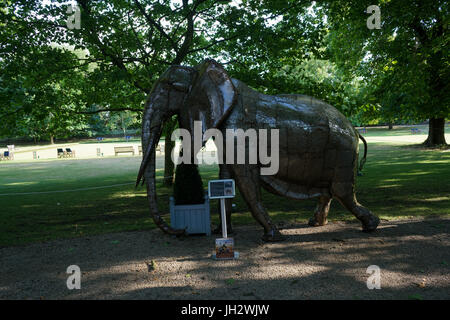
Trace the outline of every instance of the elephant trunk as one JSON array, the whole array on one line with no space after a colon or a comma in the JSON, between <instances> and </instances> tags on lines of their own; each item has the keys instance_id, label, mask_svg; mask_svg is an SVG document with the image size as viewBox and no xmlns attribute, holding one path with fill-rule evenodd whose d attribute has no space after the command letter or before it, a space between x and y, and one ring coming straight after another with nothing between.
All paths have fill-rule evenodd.
<instances>
[{"instance_id":1,"label":"elephant trunk","mask_svg":"<svg viewBox=\"0 0 450 320\"><path fill-rule=\"evenodd\" d=\"M161 216L158 210L156 192L155 169L155 146L158 142L162 131L163 115L159 109L155 107L151 100L145 111L143 119L142 132L143 157L137 179L136 185L138 185L143 176L144 178L147 189L147 195L151 216L154 222L160 229L166 233L176 235L184 234L185 230L177 230L170 227Z\"/></svg>"}]
</instances>

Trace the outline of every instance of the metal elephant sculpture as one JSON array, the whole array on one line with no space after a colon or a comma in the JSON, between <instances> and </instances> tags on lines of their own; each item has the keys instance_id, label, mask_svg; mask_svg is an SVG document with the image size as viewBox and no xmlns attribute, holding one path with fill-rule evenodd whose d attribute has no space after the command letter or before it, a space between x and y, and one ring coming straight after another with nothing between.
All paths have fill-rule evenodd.
<instances>
[{"instance_id":1,"label":"metal elephant sculpture","mask_svg":"<svg viewBox=\"0 0 450 320\"><path fill-rule=\"evenodd\" d=\"M182 234L184 230L173 230L161 217L157 208L155 184L155 146L159 141L163 123L174 114L178 115L180 126L192 132L195 119L203 122L204 129L215 128L223 131L228 128L243 129L254 128L279 129L279 171L272 175L260 175L261 164L220 164L220 178L233 177L253 216L264 229L263 239L267 241L276 241L282 238L280 232L269 216L262 202L260 186L278 195L297 200L312 198L319 198L318 205L309 223L312 227L326 225L331 200L335 198L361 221L364 232L376 230L380 219L357 202L355 195L355 181L358 170L358 155L359 137L363 140L365 147L364 157L361 162L361 168L366 155L367 144L348 120L337 109L317 99L302 95L283 95L271 96L255 91L239 80L230 78L222 66L213 60L206 60L196 67L172 66L155 83L146 103L142 128L143 158L137 179L137 184L144 176L147 189L148 200L152 218L158 227L169 234ZM232 212L228 203L227 215Z\"/></svg>"}]
</instances>

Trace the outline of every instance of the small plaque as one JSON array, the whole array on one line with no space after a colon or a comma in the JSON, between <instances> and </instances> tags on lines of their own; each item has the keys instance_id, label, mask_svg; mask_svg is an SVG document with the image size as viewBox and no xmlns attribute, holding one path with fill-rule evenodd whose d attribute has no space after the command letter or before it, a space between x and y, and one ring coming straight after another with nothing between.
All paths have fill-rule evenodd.
<instances>
[{"instance_id":1,"label":"small plaque","mask_svg":"<svg viewBox=\"0 0 450 320\"><path fill-rule=\"evenodd\" d=\"M220 238L216 239L216 254L215 258L218 259L233 259L235 258L234 249L234 242L233 238Z\"/></svg>"},{"instance_id":2,"label":"small plaque","mask_svg":"<svg viewBox=\"0 0 450 320\"><path fill-rule=\"evenodd\" d=\"M209 193L209 198L212 199L229 198L233 198L235 195L235 184L233 179L225 179L221 180L213 180L209 181L208 191Z\"/></svg>"}]
</instances>

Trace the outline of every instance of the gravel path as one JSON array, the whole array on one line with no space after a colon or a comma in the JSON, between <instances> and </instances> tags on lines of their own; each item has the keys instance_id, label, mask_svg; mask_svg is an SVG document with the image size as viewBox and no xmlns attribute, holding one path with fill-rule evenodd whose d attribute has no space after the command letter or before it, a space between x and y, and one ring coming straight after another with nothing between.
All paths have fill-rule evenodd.
<instances>
[{"instance_id":1,"label":"gravel path","mask_svg":"<svg viewBox=\"0 0 450 320\"><path fill-rule=\"evenodd\" d=\"M450 236L450 217L443 218L383 221L376 233L367 234L360 231L360 225L356 223L337 222L318 228L310 228L304 225L285 226L282 232L287 237L284 242L264 244L260 239L262 232L256 225L237 227L234 236L237 249L240 253L240 259L233 261L215 261L210 258L214 244L214 237L193 237L178 239L163 235L158 229L147 232L127 232L0 249L0 299L412 299L450 299ZM78 265L82 270L81 290L68 290L66 286L67 277L66 270L69 265ZM365 272L369 265L378 265L381 269L381 290L369 290L365 284L369 275ZM156 270L150 272L148 265L152 260L156 262Z\"/></svg>"}]
</instances>

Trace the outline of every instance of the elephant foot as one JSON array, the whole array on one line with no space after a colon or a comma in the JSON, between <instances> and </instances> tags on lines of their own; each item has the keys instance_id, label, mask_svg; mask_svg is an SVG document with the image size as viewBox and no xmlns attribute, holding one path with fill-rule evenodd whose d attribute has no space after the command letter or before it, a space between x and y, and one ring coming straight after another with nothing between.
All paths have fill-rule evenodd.
<instances>
[{"instance_id":1,"label":"elephant foot","mask_svg":"<svg viewBox=\"0 0 450 320\"><path fill-rule=\"evenodd\" d=\"M371 216L366 220L368 221L364 221L362 226L363 228L363 232L372 232L376 230L380 222L380 219L376 216Z\"/></svg>"},{"instance_id":2,"label":"elephant foot","mask_svg":"<svg viewBox=\"0 0 450 320\"><path fill-rule=\"evenodd\" d=\"M269 231L271 232L267 232L262 236L262 240L266 242L273 242L282 241L285 239L283 235L276 229L273 229Z\"/></svg>"},{"instance_id":3,"label":"elephant foot","mask_svg":"<svg viewBox=\"0 0 450 320\"><path fill-rule=\"evenodd\" d=\"M326 219L323 221L319 221L314 217L313 217L309 219L308 225L314 227L323 226L327 224L328 222L328 220Z\"/></svg>"},{"instance_id":4,"label":"elephant foot","mask_svg":"<svg viewBox=\"0 0 450 320\"><path fill-rule=\"evenodd\" d=\"M220 224L218 227L212 230L212 233L215 234L222 234L222 228ZM227 226L227 234L234 234L233 228L231 226Z\"/></svg>"}]
</instances>

